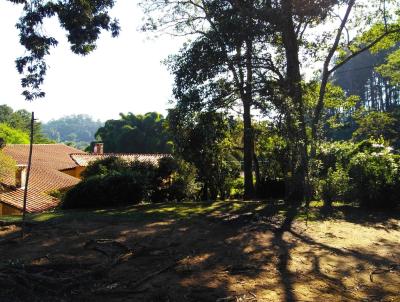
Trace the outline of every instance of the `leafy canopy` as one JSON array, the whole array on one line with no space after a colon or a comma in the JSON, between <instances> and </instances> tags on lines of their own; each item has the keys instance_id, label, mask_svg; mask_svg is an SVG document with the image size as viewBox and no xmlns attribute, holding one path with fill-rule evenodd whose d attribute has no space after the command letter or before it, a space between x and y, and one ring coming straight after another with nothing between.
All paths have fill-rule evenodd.
<instances>
[{"instance_id":1,"label":"leafy canopy","mask_svg":"<svg viewBox=\"0 0 400 302\"><path fill-rule=\"evenodd\" d=\"M6 0L14 3L23 5L23 13L16 25L20 33L20 44L26 48L26 54L20 57L16 61L16 66L19 73L23 76L21 84L24 89L23 94L27 100L43 97L45 94L40 88L47 70L47 65L45 59L46 55L50 55L50 48L57 46L58 42L54 37L47 35L43 27L44 20L53 17L57 17L62 28L66 30L68 40L74 53L81 55L86 55L93 51L96 47L96 42L102 30L110 31L113 37L117 36L119 32L119 25L117 20L110 17L109 11L114 5L114 0L73 0L59 1L37 0L33 1L23 0Z\"/></svg>"},{"instance_id":2,"label":"leafy canopy","mask_svg":"<svg viewBox=\"0 0 400 302\"><path fill-rule=\"evenodd\" d=\"M99 128L96 134L96 138L100 139L104 144L104 151L111 153L170 153L172 148L165 119L161 114L155 112L151 112L144 115L136 115L131 113L125 114L120 114L120 119L116 120L108 120L103 127Z\"/></svg>"}]
</instances>

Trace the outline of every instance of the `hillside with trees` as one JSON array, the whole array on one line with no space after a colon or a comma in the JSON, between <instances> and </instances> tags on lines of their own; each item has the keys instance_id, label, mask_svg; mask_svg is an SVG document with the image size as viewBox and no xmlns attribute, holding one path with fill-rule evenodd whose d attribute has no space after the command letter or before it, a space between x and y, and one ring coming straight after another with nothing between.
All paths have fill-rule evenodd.
<instances>
[{"instance_id":1,"label":"hillside with trees","mask_svg":"<svg viewBox=\"0 0 400 302\"><path fill-rule=\"evenodd\" d=\"M83 150L88 147L91 141L95 138L95 134L98 129L105 124L98 120L94 120L93 118L88 115L79 114L81 115L73 115L67 116L57 119L51 120L43 125L43 133L51 139L57 142L67 144Z\"/></svg>"}]
</instances>

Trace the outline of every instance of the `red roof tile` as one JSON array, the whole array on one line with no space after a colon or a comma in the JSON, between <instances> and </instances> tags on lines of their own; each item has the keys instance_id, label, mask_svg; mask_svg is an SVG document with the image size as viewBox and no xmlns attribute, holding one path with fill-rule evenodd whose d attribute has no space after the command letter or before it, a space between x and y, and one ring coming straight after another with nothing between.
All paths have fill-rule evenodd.
<instances>
[{"instance_id":1,"label":"red roof tile","mask_svg":"<svg viewBox=\"0 0 400 302\"><path fill-rule=\"evenodd\" d=\"M71 158L75 161L77 165L85 167L89 165L92 162L102 159L110 157L116 157L120 158L129 162L138 161L145 162L149 162L157 165L160 159L166 157L171 156L167 154L114 154L110 153L104 154L90 154L86 153L84 154L80 153L78 154L71 154Z\"/></svg>"},{"instance_id":2,"label":"red roof tile","mask_svg":"<svg viewBox=\"0 0 400 302\"><path fill-rule=\"evenodd\" d=\"M73 161L69 154L86 154L86 153L78 149L62 144L34 144L33 147L32 166L36 167L41 166L47 168L51 168L57 170L61 170L70 169L76 167L77 165L74 160ZM7 145L3 150L4 153L10 156L20 164L27 164L28 160L29 150L29 145Z\"/></svg>"},{"instance_id":3,"label":"red roof tile","mask_svg":"<svg viewBox=\"0 0 400 302\"><path fill-rule=\"evenodd\" d=\"M84 153L83 151L61 144L52 144L44 145L37 144L33 145L32 165L28 189L27 212L37 212L53 208L58 205L59 200L48 195L49 192L56 190L62 190L76 185L80 180L76 178L59 171L60 170L69 169L77 167L76 163L70 156L71 153ZM23 196L24 190L19 188L15 188L15 175L3 176L3 183L6 187L0 195L0 200L17 208L22 209L23 203ZM19 164L27 164L28 160L29 145L8 145L2 150L5 154L11 157Z\"/></svg>"}]
</instances>

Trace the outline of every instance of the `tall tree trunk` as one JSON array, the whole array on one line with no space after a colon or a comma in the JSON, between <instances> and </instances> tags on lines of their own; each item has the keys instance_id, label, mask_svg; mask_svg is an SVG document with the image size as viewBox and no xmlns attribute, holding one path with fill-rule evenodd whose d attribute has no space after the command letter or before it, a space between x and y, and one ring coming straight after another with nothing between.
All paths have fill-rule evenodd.
<instances>
[{"instance_id":1,"label":"tall tree trunk","mask_svg":"<svg viewBox=\"0 0 400 302\"><path fill-rule=\"evenodd\" d=\"M243 99L243 112L244 134L244 187L244 198L249 199L254 197L253 169L253 149L254 141L252 125L251 116L251 111L253 92L253 80L252 57L252 42L249 38L245 41L246 45L245 63L246 65L246 82L245 93Z\"/></svg>"},{"instance_id":2,"label":"tall tree trunk","mask_svg":"<svg viewBox=\"0 0 400 302\"><path fill-rule=\"evenodd\" d=\"M290 179L289 192L287 192L287 197L289 201L296 204L300 203L305 199L307 191L308 161L307 147L308 143L305 119L305 112L303 98L303 92L301 84L301 78L298 42L292 15L293 7L292 0L282 0L282 10L285 14L283 21L282 32L283 44L285 49L287 64L287 72L286 76L287 84L287 92L294 109L290 114L293 120L289 126L289 135L293 167L291 172Z\"/></svg>"},{"instance_id":3,"label":"tall tree trunk","mask_svg":"<svg viewBox=\"0 0 400 302\"><path fill-rule=\"evenodd\" d=\"M259 195L261 183L261 179L259 163L257 156L254 150L253 149L253 154L254 168L255 176L256 180L255 191L257 195Z\"/></svg>"},{"instance_id":4,"label":"tall tree trunk","mask_svg":"<svg viewBox=\"0 0 400 302\"><path fill-rule=\"evenodd\" d=\"M250 109L251 107L249 100L243 100L243 107L244 111L243 115L244 131L244 187L244 198L247 199L252 198L254 195L253 172L252 166L253 160L252 162L253 150L252 151L253 138Z\"/></svg>"}]
</instances>

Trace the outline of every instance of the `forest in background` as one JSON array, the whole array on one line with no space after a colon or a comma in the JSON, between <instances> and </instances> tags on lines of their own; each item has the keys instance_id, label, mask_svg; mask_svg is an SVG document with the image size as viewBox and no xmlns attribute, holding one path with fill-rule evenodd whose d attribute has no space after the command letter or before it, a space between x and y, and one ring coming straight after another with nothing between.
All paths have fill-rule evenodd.
<instances>
[{"instance_id":1,"label":"forest in background","mask_svg":"<svg viewBox=\"0 0 400 302\"><path fill-rule=\"evenodd\" d=\"M48 122L43 124L42 129L43 134L53 141L60 143L64 143L82 150L86 149L90 144L90 142L94 140L96 131L101 127L104 123L99 120L95 120L88 115L79 114L77 115L71 115L51 120Z\"/></svg>"}]
</instances>

